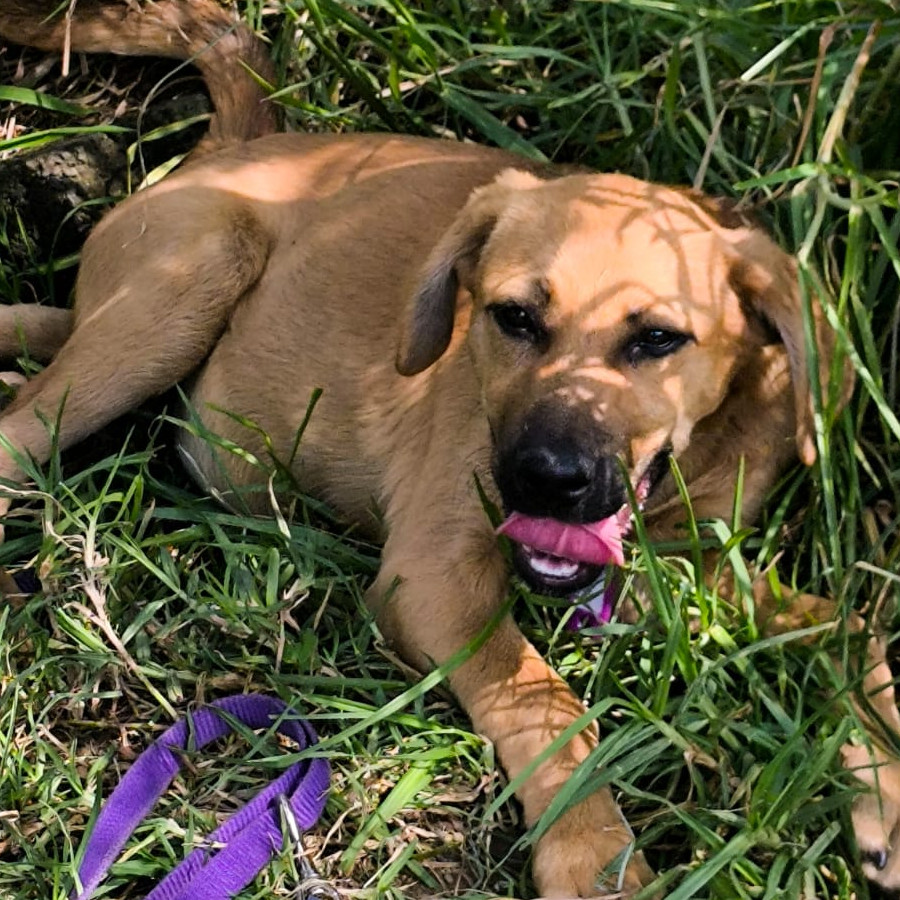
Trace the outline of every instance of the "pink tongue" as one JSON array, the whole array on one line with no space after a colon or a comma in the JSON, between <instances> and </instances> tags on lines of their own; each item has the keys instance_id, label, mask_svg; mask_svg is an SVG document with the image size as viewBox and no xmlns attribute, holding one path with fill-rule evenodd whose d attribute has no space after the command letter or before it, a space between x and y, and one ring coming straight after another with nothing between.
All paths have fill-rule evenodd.
<instances>
[{"instance_id":1,"label":"pink tongue","mask_svg":"<svg viewBox=\"0 0 900 900\"><path fill-rule=\"evenodd\" d=\"M621 566L625 563L622 545L623 523L620 516L614 515L597 522L585 524L569 524L546 518L533 518L514 511L498 528L496 532L519 543L528 545L544 553L571 560L601 566L610 563Z\"/></svg>"}]
</instances>

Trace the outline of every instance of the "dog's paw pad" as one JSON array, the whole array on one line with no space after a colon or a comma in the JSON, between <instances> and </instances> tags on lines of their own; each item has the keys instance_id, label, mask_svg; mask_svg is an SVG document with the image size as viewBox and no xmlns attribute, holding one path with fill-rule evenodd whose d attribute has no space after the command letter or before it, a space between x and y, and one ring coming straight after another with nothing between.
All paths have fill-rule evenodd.
<instances>
[{"instance_id":1,"label":"dog's paw pad","mask_svg":"<svg viewBox=\"0 0 900 900\"><path fill-rule=\"evenodd\" d=\"M889 860L889 856L887 850L883 848L878 850L870 850L866 851L862 854L863 864L872 866L876 871L881 872L887 867Z\"/></svg>"},{"instance_id":2,"label":"dog's paw pad","mask_svg":"<svg viewBox=\"0 0 900 900\"><path fill-rule=\"evenodd\" d=\"M39 592L43 587L36 571L32 566L17 572L12 576L21 593L26 594L33 594Z\"/></svg>"}]
</instances>

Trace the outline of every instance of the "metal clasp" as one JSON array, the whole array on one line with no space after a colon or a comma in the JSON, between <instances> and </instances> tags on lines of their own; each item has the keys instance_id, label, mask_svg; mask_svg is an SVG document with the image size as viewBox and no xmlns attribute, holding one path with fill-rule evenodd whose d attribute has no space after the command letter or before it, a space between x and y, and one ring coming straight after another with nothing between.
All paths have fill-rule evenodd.
<instances>
[{"instance_id":1,"label":"metal clasp","mask_svg":"<svg viewBox=\"0 0 900 900\"><path fill-rule=\"evenodd\" d=\"M309 861L307 853L303 840L303 833L298 824L293 811L286 797L282 795L278 798L283 823L292 846L297 867L300 874L300 879L295 892L296 900L341 900L340 894L336 888L321 877Z\"/></svg>"}]
</instances>

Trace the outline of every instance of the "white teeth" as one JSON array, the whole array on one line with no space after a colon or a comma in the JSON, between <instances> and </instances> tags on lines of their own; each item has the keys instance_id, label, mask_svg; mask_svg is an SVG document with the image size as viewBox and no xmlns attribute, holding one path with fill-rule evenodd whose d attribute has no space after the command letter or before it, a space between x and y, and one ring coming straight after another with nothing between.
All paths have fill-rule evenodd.
<instances>
[{"instance_id":1,"label":"white teeth","mask_svg":"<svg viewBox=\"0 0 900 900\"><path fill-rule=\"evenodd\" d=\"M528 563L535 572L544 577L555 579L568 579L574 577L581 568L580 564L571 560L544 553L528 545L522 545L526 552Z\"/></svg>"}]
</instances>

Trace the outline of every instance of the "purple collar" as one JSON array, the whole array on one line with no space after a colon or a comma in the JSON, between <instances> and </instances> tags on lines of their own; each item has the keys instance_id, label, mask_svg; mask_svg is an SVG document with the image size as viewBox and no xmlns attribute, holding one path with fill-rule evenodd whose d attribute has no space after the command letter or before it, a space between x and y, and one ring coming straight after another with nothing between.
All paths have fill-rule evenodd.
<instances>
[{"instance_id":1,"label":"purple collar","mask_svg":"<svg viewBox=\"0 0 900 900\"><path fill-rule=\"evenodd\" d=\"M617 567L606 566L597 580L580 594L571 599L575 607L567 622L567 628L571 631L579 631L583 629L596 628L609 623L614 613L620 587L620 578L617 574Z\"/></svg>"}]
</instances>

